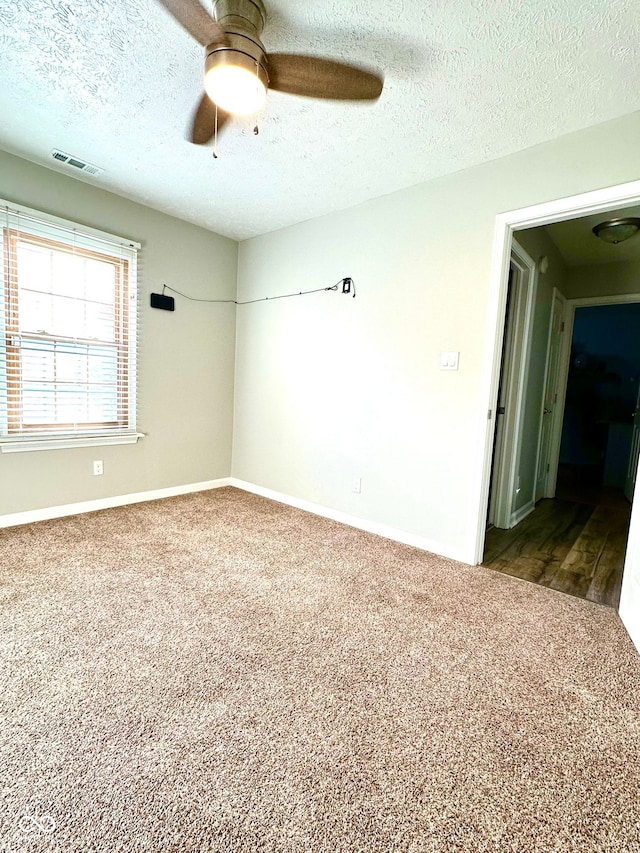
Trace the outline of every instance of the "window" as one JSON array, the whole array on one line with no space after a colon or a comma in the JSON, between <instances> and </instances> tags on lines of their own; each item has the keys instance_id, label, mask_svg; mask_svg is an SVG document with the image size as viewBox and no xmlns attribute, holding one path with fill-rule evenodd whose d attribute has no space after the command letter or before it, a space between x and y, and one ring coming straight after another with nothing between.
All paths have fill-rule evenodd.
<instances>
[{"instance_id":1,"label":"window","mask_svg":"<svg viewBox=\"0 0 640 853\"><path fill-rule=\"evenodd\" d=\"M137 244L0 201L2 236L1 256L3 276L0 319L3 346L0 355L0 446L4 451L137 441L135 425L135 358L136 348Z\"/></svg>"}]
</instances>

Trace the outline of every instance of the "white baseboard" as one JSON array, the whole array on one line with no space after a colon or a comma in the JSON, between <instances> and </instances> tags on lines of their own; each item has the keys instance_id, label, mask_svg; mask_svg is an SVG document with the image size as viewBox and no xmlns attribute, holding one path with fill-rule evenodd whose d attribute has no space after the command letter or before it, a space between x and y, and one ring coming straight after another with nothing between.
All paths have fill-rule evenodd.
<instances>
[{"instance_id":1,"label":"white baseboard","mask_svg":"<svg viewBox=\"0 0 640 853\"><path fill-rule=\"evenodd\" d=\"M521 508L512 513L509 524L510 528L514 527L535 510L535 502L531 500Z\"/></svg>"},{"instance_id":2,"label":"white baseboard","mask_svg":"<svg viewBox=\"0 0 640 853\"><path fill-rule=\"evenodd\" d=\"M220 479L181 485L130 494L116 496L51 507L8 514L0 516L0 528L8 527L100 510L131 504L176 496L201 491L218 488L231 485L229 477Z\"/></svg>"},{"instance_id":3,"label":"white baseboard","mask_svg":"<svg viewBox=\"0 0 640 853\"><path fill-rule=\"evenodd\" d=\"M92 500L8 514L0 516L0 529L13 526L111 508L229 486L262 496L347 525L362 530L445 557L469 564L468 554L463 551L400 529L365 519L234 478L220 478L220 479Z\"/></svg>"},{"instance_id":4,"label":"white baseboard","mask_svg":"<svg viewBox=\"0 0 640 853\"><path fill-rule=\"evenodd\" d=\"M428 539L412 533L376 522L371 521L337 510L301 499L232 477L229 482L231 486L265 497L344 524L362 530L445 557L469 564L468 554L461 549L453 548L440 542Z\"/></svg>"}]
</instances>

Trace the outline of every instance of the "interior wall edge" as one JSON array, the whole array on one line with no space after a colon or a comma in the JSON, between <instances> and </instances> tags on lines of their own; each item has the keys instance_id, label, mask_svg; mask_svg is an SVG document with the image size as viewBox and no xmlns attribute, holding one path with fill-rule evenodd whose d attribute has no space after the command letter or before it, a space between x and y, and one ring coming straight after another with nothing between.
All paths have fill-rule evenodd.
<instances>
[{"instance_id":1,"label":"interior wall edge","mask_svg":"<svg viewBox=\"0 0 640 853\"><path fill-rule=\"evenodd\" d=\"M639 597L636 590L633 598L627 603L623 602L620 607L619 616L633 643L638 652L640 653L640 619L638 612L640 605ZM637 606L633 606L633 601L638 601Z\"/></svg>"}]
</instances>

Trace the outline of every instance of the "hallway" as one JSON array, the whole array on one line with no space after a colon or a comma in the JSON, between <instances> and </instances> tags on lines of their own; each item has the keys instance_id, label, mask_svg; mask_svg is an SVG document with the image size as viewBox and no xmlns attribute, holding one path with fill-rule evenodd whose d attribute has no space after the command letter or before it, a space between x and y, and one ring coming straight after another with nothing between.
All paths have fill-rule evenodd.
<instances>
[{"instance_id":1,"label":"hallway","mask_svg":"<svg viewBox=\"0 0 640 853\"><path fill-rule=\"evenodd\" d=\"M615 608L618 608L630 517L630 504L620 495L616 493L593 503L585 503L563 497L540 501L533 512L515 527L509 530L494 528L487 531L483 566L556 590Z\"/></svg>"}]
</instances>

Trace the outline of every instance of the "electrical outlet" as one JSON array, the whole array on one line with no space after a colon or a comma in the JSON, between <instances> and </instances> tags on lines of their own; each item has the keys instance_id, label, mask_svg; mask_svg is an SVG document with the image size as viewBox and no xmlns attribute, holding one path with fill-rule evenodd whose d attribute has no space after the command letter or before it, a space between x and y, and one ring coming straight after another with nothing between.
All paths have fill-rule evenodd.
<instances>
[{"instance_id":1,"label":"electrical outlet","mask_svg":"<svg viewBox=\"0 0 640 853\"><path fill-rule=\"evenodd\" d=\"M355 493L360 494L361 492L361 478L356 476L353 480L352 487L352 491Z\"/></svg>"},{"instance_id":2,"label":"electrical outlet","mask_svg":"<svg viewBox=\"0 0 640 853\"><path fill-rule=\"evenodd\" d=\"M103 467L103 460L95 460L93 463L93 475L103 475L104 472Z\"/></svg>"}]
</instances>

